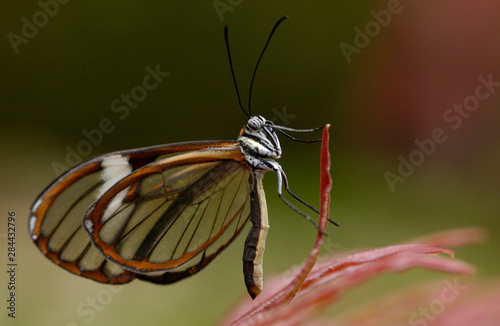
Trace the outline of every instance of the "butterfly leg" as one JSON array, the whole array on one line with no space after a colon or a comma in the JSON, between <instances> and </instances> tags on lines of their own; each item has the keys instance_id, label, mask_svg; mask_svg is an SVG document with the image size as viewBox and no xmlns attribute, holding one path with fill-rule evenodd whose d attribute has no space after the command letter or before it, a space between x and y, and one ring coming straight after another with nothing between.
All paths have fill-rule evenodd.
<instances>
[{"instance_id":1,"label":"butterfly leg","mask_svg":"<svg viewBox=\"0 0 500 326\"><path fill-rule=\"evenodd\" d=\"M301 215L314 225L315 227L323 233L320 229L318 225L310 216L303 212L283 197L282 189L284 185L286 191L293 197L306 206L310 208L315 212L319 213L319 211L296 195L289 189L288 181L285 173L280 165L276 162L270 161L269 167L275 172L277 176L278 188L278 195L282 201L295 211Z\"/></svg>"}]
</instances>

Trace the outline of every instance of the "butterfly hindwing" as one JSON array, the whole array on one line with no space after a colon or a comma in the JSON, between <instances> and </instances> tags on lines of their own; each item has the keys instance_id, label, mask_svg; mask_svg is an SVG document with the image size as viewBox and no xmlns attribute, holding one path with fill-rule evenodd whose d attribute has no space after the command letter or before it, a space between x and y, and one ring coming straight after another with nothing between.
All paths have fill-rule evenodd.
<instances>
[{"instance_id":1,"label":"butterfly hindwing","mask_svg":"<svg viewBox=\"0 0 500 326\"><path fill-rule=\"evenodd\" d=\"M251 170L244 164L241 152L230 149L214 149L209 151L199 151L182 154L155 162L140 169L119 181L103 195L88 211L84 223L95 245L107 258L125 269L141 274L141 278L158 283L168 283L193 274L205 266L237 236L247 221L250 213L250 196L252 181Z\"/></svg>"}]
</instances>

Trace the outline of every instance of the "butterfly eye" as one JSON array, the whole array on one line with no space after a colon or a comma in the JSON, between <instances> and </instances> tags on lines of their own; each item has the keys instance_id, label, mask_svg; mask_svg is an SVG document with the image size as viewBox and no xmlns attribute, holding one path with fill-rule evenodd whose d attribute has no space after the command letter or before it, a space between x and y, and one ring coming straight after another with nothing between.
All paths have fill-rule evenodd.
<instances>
[{"instance_id":1,"label":"butterfly eye","mask_svg":"<svg viewBox=\"0 0 500 326\"><path fill-rule=\"evenodd\" d=\"M257 131L261 129L265 124L265 120L263 117L259 116L255 116L255 117L250 118L247 123L247 127L252 131Z\"/></svg>"}]
</instances>

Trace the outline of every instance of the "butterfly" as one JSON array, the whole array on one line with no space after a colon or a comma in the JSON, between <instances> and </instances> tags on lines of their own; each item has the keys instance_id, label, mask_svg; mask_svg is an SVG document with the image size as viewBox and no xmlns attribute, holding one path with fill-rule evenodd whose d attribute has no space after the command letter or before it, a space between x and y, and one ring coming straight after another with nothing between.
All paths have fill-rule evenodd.
<instances>
[{"instance_id":1,"label":"butterfly","mask_svg":"<svg viewBox=\"0 0 500 326\"><path fill-rule=\"evenodd\" d=\"M262 181L264 171L274 171L277 176L279 197L289 206L317 226L313 220L283 197L283 188L301 203L317 211L290 191L285 173L276 161L282 154L277 132L299 142L287 132L313 132L323 128L295 129L277 125L261 116L251 116L250 101L248 112L242 107L231 59L226 25L225 36L231 71L240 106L249 119L236 141L203 141L169 144L115 152L93 158L74 167L64 173L43 191L33 204L29 221L29 232L35 244L47 258L70 272L99 282L115 284L127 283L136 278L159 284L168 284L195 274L206 266L235 239L250 219L252 225L245 242L243 258L244 281L252 299L261 292L263 285L262 263L266 237L269 226L266 201ZM260 61L274 32L285 16L275 24L255 67L252 84Z\"/></svg>"}]
</instances>

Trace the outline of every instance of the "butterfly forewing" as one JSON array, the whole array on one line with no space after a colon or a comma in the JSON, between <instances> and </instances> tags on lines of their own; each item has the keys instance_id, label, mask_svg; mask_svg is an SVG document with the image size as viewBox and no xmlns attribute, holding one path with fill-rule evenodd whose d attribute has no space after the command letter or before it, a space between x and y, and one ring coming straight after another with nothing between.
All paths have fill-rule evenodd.
<instances>
[{"instance_id":1,"label":"butterfly forewing","mask_svg":"<svg viewBox=\"0 0 500 326\"><path fill-rule=\"evenodd\" d=\"M110 261L106 260L102 254L92 243L89 236L82 226L82 219L90 206L120 180L148 164L184 153L200 151L205 148L230 148L234 150L235 142L205 142L183 143L144 148L113 153L87 161L66 172L45 190L35 202L33 206L29 225L30 233L34 242L47 257L60 266L76 274L91 278L100 282L119 283L128 282L135 278L135 274ZM149 185L150 191L147 203L154 206L154 202L164 197L163 188L153 185ZM140 193L140 189L133 189L129 187L117 197L123 200L134 200L133 196ZM171 174L171 178L166 183L174 186L182 182L184 174ZM163 180L157 180L156 185L165 183ZM142 205L147 210L147 205ZM119 202L115 201L113 206Z\"/></svg>"},{"instance_id":2,"label":"butterfly forewing","mask_svg":"<svg viewBox=\"0 0 500 326\"><path fill-rule=\"evenodd\" d=\"M243 161L243 157L239 151L226 149L204 152L188 153L165 159L151 164L122 179L106 192L88 212L84 223L92 237L94 243L108 259L131 271L142 274L149 274L152 281L166 283L170 279L177 279L188 276L204 267L238 235L248 219L250 212L250 194L252 183L251 171ZM162 271L172 275L160 275ZM150 278L144 275L140 278Z\"/></svg>"}]
</instances>

